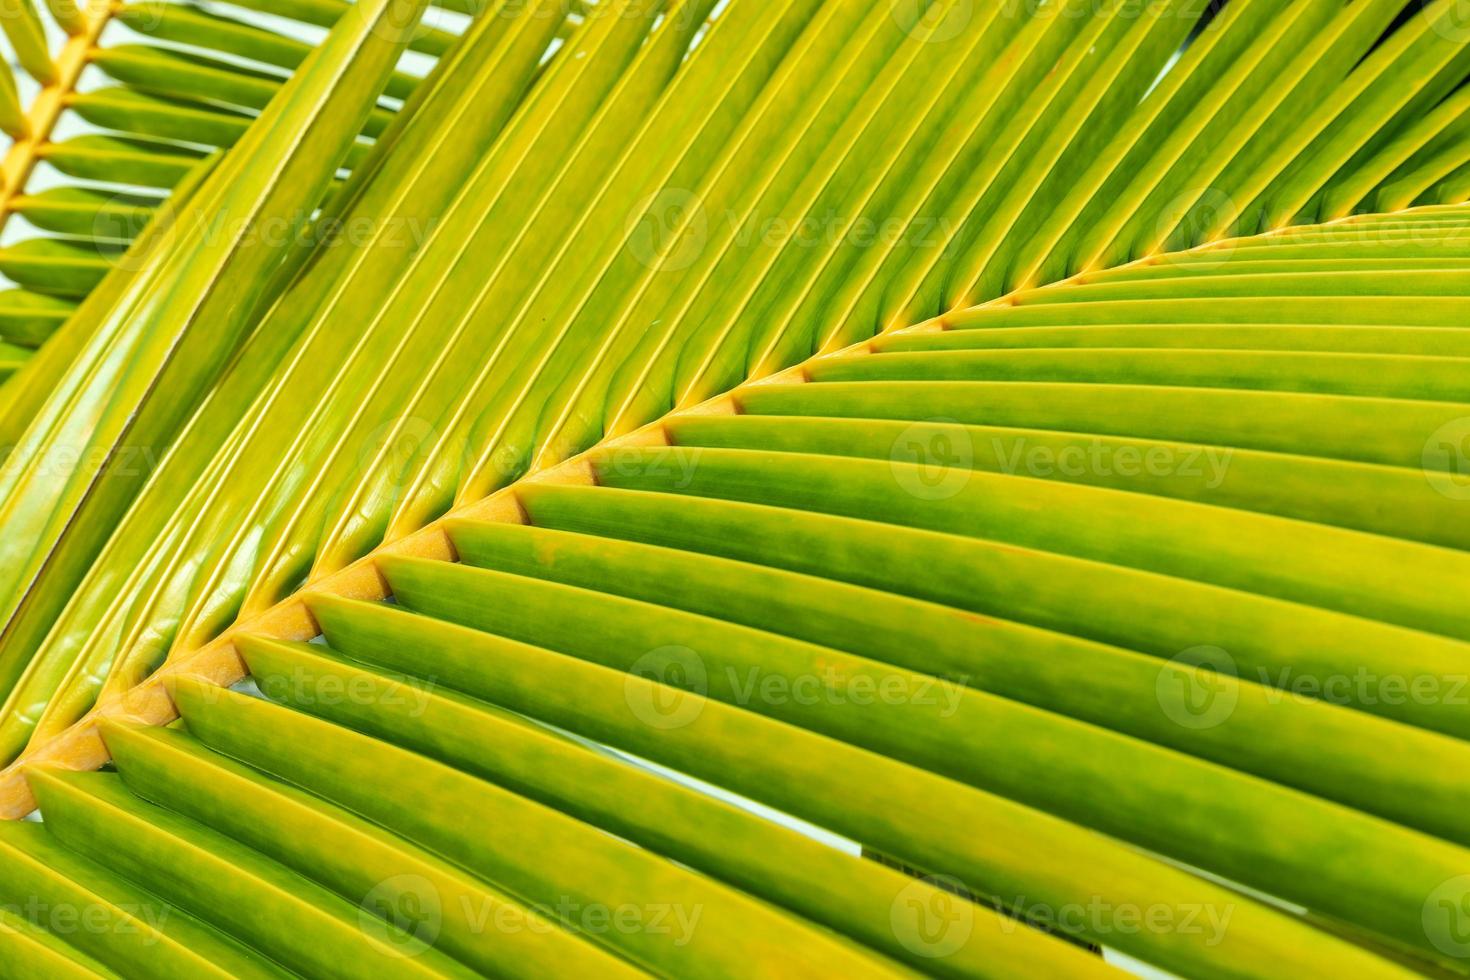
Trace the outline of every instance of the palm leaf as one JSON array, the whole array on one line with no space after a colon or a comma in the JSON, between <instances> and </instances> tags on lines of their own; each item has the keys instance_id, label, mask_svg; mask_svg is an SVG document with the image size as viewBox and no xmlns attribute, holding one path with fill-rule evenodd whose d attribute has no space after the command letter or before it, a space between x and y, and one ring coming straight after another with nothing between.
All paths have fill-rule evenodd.
<instances>
[{"instance_id":1,"label":"palm leaf","mask_svg":"<svg viewBox=\"0 0 1470 980\"><path fill-rule=\"evenodd\" d=\"M50 143L43 153L79 171L92 160L168 190L164 143L197 126L222 150L167 198L36 191L15 206L58 236L105 217L116 267L79 268L66 242L11 246L0 258L32 281L7 315L33 333L78 308L0 394L20 409L0 430L23 449L0 483L4 628L0 635L0 811L39 819L1 835L0 896L83 904L143 932L70 935L23 916L0 920L0 946L28 969L94 975L497 975L564 969L668 975L1086 975L1138 963L1186 976L1466 973L1466 592L1470 214L1464 106L1470 40L1453 1L1339 0L995 4L788 0L604 0L568 15L555 1L491 4L461 34L410 31L394 5L300 0L276 12L332 31L320 46L218 12L150 2L115 13L149 41L98 48L91 59L126 86L74 99L77 112L126 135ZM239 207L294 224L281 242L199 230ZM58 479L37 461L76 445L108 460L98 475ZM440 60L425 82L394 72L408 43ZM291 75L165 49L166 42L231 52ZM152 455L122 473L127 448Z\"/></svg>"},{"instance_id":2,"label":"palm leaf","mask_svg":"<svg viewBox=\"0 0 1470 980\"><path fill-rule=\"evenodd\" d=\"M45 296L85 297L118 258L116 243L130 241L162 200L197 166L202 149L231 147L315 45L289 33L332 26L349 7L345 2L318 3L268 12L276 19L265 23L246 6L231 15L173 2L113 4L59 0L48 7L68 39L54 57L46 53L43 23L29 3L18 6L5 28L13 39L12 23L34 34L49 74L30 73L45 84L30 106L23 108L13 78L0 72L0 128L15 138L4 159L0 228L19 229L5 221L17 214L34 230L67 235L63 241L43 236L9 243L1 251L0 272L24 289L16 296L33 305ZM349 169L360 164L402 100L410 97L422 78L401 68L389 76L380 101L344 162ZM408 43L422 62L446 51L459 25L450 22L444 27L423 26ZM55 329L40 331L34 321L0 333L9 342L38 348ZM85 71L89 65L121 84L100 84ZM55 179L62 185L27 190Z\"/></svg>"}]
</instances>

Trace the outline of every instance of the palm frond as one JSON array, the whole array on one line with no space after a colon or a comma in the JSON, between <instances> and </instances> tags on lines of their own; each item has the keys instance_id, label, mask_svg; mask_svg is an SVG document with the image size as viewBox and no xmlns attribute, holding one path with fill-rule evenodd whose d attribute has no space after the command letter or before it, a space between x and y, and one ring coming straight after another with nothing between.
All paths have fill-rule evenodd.
<instances>
[{"instance_id":1,"label":"palm frond","mask_svg":"<svg viewBox=\"0 0 1470 980\"><path fill-rule=\"evenodd\" d=\"M13 78L0 71L0 129L14 137L2 165L0 229L16 214L34 231L68 236L17 239L14 224L0 253L0 272L22 289L11 297L21 311L48 296L85 297L118 261L121 245L132 240L148 217L210 150L233 146L314 46L296 35L332 26L351 5L337 1L291 6L237 4L233 14L165 0L121 4L56 0L49 9L66 36L60 50L47 54L45 25L30 3L18 5L5 26L14 48L17 29L32 37L49 72L37 74L33 58L21 60L43 87L25 108ZM398 106L420 85L422 76L400 68L388 77L380 102L344 161L349 170L362 162ZM442 26L423 25L408 44L422 63L446 52L463 19L450 13ZM54 318L31 318L0 334L5 341L37 349L60 323Z\"/></svg>"},{"instance_id":2,"label":"palm frond","mask_svg":"<svg viewBox=\"0 0 1470 980\"><path fill-rule=\"evenodd\" d=\"M861 0L604 0L569 14L558 0L492 3L455 40L406 26L408 3L298 1L272 11L333 30L319 47L216 12L148 2L115 13L150 40L97 49L91 59L126 87L80 96L75 108L124 135L47 143L46 159L118 171L173 196L99 200L73 188L22 195L15 208L64 239L105 216L121 258L106 269L62 239L0 251L27 290L0 310L33 334L65 321L1 393L0 444L19 447L0 474L0 812L41 823L0 827L0 893L84 903L150 941L102 928L63 941L28 920L0 919L0 943L23 964L81 975L488 975L573 969L666 975L1073 975L1111 972L1093 947L1184 976L1463 974L1470 851L1466 691L1470 410L1470 132L1463 125L1470 36L1454 0L1271 0L876 4ZM219 153L183 164L152 148L199 125ZM166 51L165 42L231 51L292 76ZM394 72L409 43L439 59L427 81ZM48 461L70 448L106 462L56 477ZM252 220L221 234L202 225L243 208Z\"/></svg>"}]
</instances>

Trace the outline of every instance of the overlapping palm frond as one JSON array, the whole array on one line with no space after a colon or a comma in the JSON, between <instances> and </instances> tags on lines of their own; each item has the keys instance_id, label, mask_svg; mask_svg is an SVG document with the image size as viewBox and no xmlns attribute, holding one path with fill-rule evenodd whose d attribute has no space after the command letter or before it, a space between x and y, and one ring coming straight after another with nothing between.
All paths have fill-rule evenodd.
<instances>
[{"instance_id":1,"label":"overlapping palm frond","mask_svg":"<svg viewBox=\"0 0 1470 980\"><path fill-rule=\"evenodd\" d=\"M212 151L233 146L322 34L350 6L341 0L286 3L246 2L208 6L163 0L121 4L94 0L59 0L48 5L54 27L28 2L10 4L0 19L25 75L20 86L8 74L0 88L0 128L12 138L0 169L0 228L8 228L6 247L0 248L0 272L17 287L0 293L0 341L13 348L17 366L54 334L109 271L172 190ZM402 69L395 71L344 163L350 167L361 161L398 106L419 86L423 69L447 51L475 6L445 0L413 35ZM21 100L40 86L25 106Z\"/></svg>"},{"instance_id":2,"label":"overlapping palm frond","mask_svg":"<svg viewBox=\"0 0 1470 980\"><path fill-rule=\"evenodd\" d=\"M873 3L868 0L602 0L571 17L561 0L502 0L483 10L367 150L357 138L409 37L408 3L359 2L220 160L173 196L43 355L5 390L32 405L1 483L0 808L27 821L0 827L0 896L88 906L113 927L67 935L23 915L0 918L0 946L44 975L497 975L569 970L668 975L1087 975L1135 961L1185 976L1463 974L1470 951L1467 647L1470 249L1470 30L1454 0L1230 0ZM184 10L157 34L197 44L227 29ZM260 229L286 221L291 247L261 246ZM244 216L204 235L195 217ZM59 451L100 462L56 469Z\"/></svg>"}]
</instances>

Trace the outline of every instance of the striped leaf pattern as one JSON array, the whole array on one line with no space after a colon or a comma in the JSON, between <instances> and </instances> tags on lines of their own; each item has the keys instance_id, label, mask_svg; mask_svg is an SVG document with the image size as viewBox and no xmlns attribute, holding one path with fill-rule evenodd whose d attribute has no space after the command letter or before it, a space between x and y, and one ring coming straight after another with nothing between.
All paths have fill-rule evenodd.
<instances>
[{"instance_id":1,"label":"striped leaf pattern","mask_svg":"<svg viewBox=\"0 0 1470 980\"><path fill-rule=\"evenodd\" d=\"M1454 0L996 0L598 0L500 0L452 38L416 2L295 0L263 9L331 30L317 47L197 8L150 1L110 13L151 41L100 49L93 61L124 85L72 106L122 133L48 144L78 167L173 167L138 141L214 132L165 202L66 189L16 197L16 211L66 238L97 216L134 224L111 262L63 240L12 247L0 262L81 286L15 297L57 332L0 392L7 461L0 490L0 816L0 956L21 976L925 975L1430 976L1470 973L1470 555L1470 130L1465 129L1470 27ZM284 84L164 51L154 41L229 51L292 74ZM438 59L416 83L397 66L406 47Z\"/></svg>"},{"instance_id":2,"label":"striped leaf pattern","mask_svg":"<svg viewBox=\"0 0 1470 980\"><path fill-rule=\"evenodd\" d=\"M0 8L0 23L28 77L41 87L26 106L15 78L0 71L0 129L12 139L0 168L0 229L10 228L0 252L0 272L18 288L0 292L0 341L33 351L46 341L106 275L165 199L210 151L233 146L323 35L350 7L344 0L318 0L305 4L243 3L211 10L176 0L145 0L122 4L92 0L55 0L47 6L54 26L27 0ZM470 10L437 7L411 37L403 66L386 80L382 98L343 162L348 168L360 164L395 111L422 82L422 72L449 48ZM7 224L14 215L24 219L24 228Z\"/></svg>"}]
</instances>

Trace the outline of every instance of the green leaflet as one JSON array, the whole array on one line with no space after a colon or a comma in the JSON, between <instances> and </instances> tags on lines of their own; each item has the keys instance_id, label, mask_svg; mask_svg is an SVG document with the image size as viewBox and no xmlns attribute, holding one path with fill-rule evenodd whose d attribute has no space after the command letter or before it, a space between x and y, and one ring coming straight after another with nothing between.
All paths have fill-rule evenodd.
<instances>
[{"instance_id":1,"label":"green leaflet","mask_svg":"<svg viewBox=\"0 0 1470 980\"><path fill-rule=\"evenodd\" d=\"M0 24L20 65L37 81L44 85L56 80L56 71L49 52L42 23L32 0L3 0L0 4Z\"/></svg>"},{"instance_id":2,"label":"green leaflet","mask_svg":"<svg viewBox=\"0 0 1470 980\"><path fill-rule=\"evenodd\" d=\"M104 241L130 242L136 238L161 203L158 198L137 194L111 194L91 189L59 187L12 199L12 208L37 227L64 234L88 237Z\"/></svg>"},{"instance_id":3,"label":"green leaflet","mask_svg":"<svg viewBox=\"0 0 1470 980\"><path fill-rule=\"evenodd\" d=\"M15 139L23 139L29 135L30 126L20 102L19 96L13 76L8 72L0 72L0 129Z\"/></svg>"},{"instance_id":4,"label":"green leaflet","mask_svg":"<svg viewBox=\"0 0 1470 980\"><path fill-rule=\"evenodd\" d=\"M117 247L62 239L33 239L0 249L0 271L17 284L32 291L65 299L79 300L87 295L106 276L119 258Z\"/></svg>"},{"instance_id":5,"label":"green leaflet","mask_svg":"<svg viewBox=\"0 0 1470 980\"><path fill-rule=\"evenodd\" d=\"M120 86L109 86L75 96L71 101L71 108L83 118L96 125L161 139L185 140L220 147L231 146L248 128L252 118L245 113L222 106L210 106L154 96Z\"/></svg>"},{"instance_id":6,"label":"green leaflet","mask_svg":"<svg viewBox=\"0 0 1470 980\"><path fill-rule=\"evenodd\" d=\"M1134 436L1116 436L1033 427L963 425L941 419L860 419L828 417L815 412L812 416L780 415L681 418L671 425L680 446L776 450L882 459L920 447L948 447L966 468L1101 486L1256 511L1462 549L1470 542L1470 530L1457 520L1457 501L1436 492L1421 470ZM1098 459L1120 459L1121 466L1092 465ZM926 478L942 483L945 466Z\"/></svg>"},{"instance_id":7,"label":"green leaflet","mask_svg":"<svg viewBox=\"0 0 1470 980\"><path fill-rule=\"evenodd\" d=\"M1101 561L1321 607L1465 640L1470 638L1470 617L1452 600L1470 576L1470 557L1455 551L1244 512L1001 473L972 473L958 491L941 499L903 492L906 467L925 463L824 458L757 451L711 449L698 454L696 465L679 467L675 450L596 451L592 460L602 484L625 489L651 489L793 507L963 535ZM1424 580L1442 583L1444 591L1421 589ZM1382 581L1360 574L1376 568ZM1360 572L1345 579L1333 573Z\"/></svg>"},{"instance_id":8,"label":"green leaflet","mask_svg":"<svg viewBox=\"0 0 1470 980\"><path fill-rule=\"evenodd\" d=\"M30 347L39 347L61 326L76 308L74 304L62 299L20 289L0 291L0 337L9 342Z\"/></svg>"},{"instance_id":9,"label":"green leaflet","mask_svg":"<svg viewBox=\"0 0 1470 980\"><path fill-rule=\"evenodd\" d=\"M226 51L233 55L288 69L296 69L312 50L312 45L241 21L157 0L125 4L115 15L116 19L143 34L163 40L213 50ZM394 72L385 84L384 92L395 98L405 98L412 92L418 80L401 72Z\"/></svg>"},{"instance_id":10,"label":"green leaflet","mask_svg":"<svg viewBox=\"0 0 1470 980\"><path fill-rule=\"evenodd\" d=\"M170 188L185 177L199 162L200 156L177 146L134 138L125 139L102 135L83 135L45 146L39 153L45 160L66 175L93 180L108 180L119 179L130 184L159 188Z\"/></svg>"}]
</instances>

